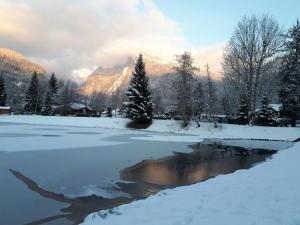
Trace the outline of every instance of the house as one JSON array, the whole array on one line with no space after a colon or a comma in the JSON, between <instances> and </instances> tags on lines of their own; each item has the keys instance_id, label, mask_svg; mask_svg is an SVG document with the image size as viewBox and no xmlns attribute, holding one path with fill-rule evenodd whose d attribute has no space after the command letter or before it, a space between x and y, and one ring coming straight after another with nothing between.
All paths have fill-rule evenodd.
<instances>
[{"instance_id":1,"label":"house","mask_svg":"<svg viewBox=\"0 0 300 225\"><path fill-rule=\"evenodd\" d=\"M282 108L282 104L269 104L269 108L270 106L271 108L272 109L274 114L278 117L280 117L280 112ZM260 111L260 108L257 108L255 111L256 113Z\"/></svg>"},{"instance_id":2,"label":"house","mask_svg":"<svg viewBox=\"0 0 300 225\"><path fill-rule=\"evenodd\" d=\"M0 106L0 115L6 115L11 113L11 108L8 106Z\"/></svg>"},{"instance_id":3,"label":"house","mask_svg":"<svg viewBox=\"0 0 300 225\"><path fill-rule=\"evenodd\" d=\"M219 114L215 114L212 116L214 120L215 121L219 123L228 123L228 117L225 115ZM200 117L201 121L212 121L212 119L209 115L208 113L201 113Z\"/></svg>"},{"instance_id":4,"label":"house","mask_svg":"<svg viewBox=\"0 0 300 225\"><path fill-rule=\"evenodd\" d=\"M55 106L53 108L53 113L55 114L64 115L68 115L85 116L90 116L95 113L93 109L83 104L79 103L76 103L72 102L74 103L69 103L65 105Z\"/></svg>"}]
</instances>

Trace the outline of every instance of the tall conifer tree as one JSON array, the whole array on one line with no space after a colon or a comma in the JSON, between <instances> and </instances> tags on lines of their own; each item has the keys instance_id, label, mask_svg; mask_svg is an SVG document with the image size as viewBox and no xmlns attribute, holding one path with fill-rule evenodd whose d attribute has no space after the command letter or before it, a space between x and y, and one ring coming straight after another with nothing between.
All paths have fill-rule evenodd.
<instances>
[{"instance_id":1,"label":"tall conifer tree","mask_svg":"<svg viewBox=\"0 0 300 225\"><path fill-rule=\"evenodd\" d=\"M44 100L41 111L43 115L47 115L47 116L52 114L52 100L51 95L52 95L49 91L46 93L46 97L45 95Z\"/></svg>"},{"instance_id":2,"label":"tall conifer tree","mask_svg":"<svg viewBox=\"0 0 300 225\"><path fill-rule=\"evenodd\" d=\"M36 72L34 72L31 78L31 79L30 83L26 92L25 99L25 104L24 109L26 112L30 112L35 113L39 111L40 111L40 90L38 76Z\"/></svg>"},{"instance_id":3,"label":"tall conifer tree","mask_svg":"<svg viewBox=\"0 0 300 225\"><path fill-rule=\"evenodd\" d=\"M291 117L292 126L296 125L297 116L300 116L300 56L300 23L299 20L288 32L287 38L285 44L285 50L286 52L283 58L282 65L280 71L281 84L280 97L283 106L282 111L285 115Z\"/></svg>"},{"instance_id":4,"label":"tall conifer tree","mask_svg":"<svg viewBox=\"0 0 300 225\"><path fill-rule=\"evenodd\" d=\"M128 97L129 101L126 105L127 113L128 117L135 122L142 123L146 123L152 121L152 105L151 90L150 90L148 77L146 76L145 65L143 58L141 53L137 60L128 89L126 93Z\"/></svg>"},{"instance_id":5,"label":"tall conifer tree","mask_svg":"<svg viewBox=\"0 0 300 225\"><path fill-rule=\"evenodd\" d=\"M5 82L3 77L1 74L0 79L0 106L6 106L7 94L6 96Z\"/></svg>"}]
</instances>

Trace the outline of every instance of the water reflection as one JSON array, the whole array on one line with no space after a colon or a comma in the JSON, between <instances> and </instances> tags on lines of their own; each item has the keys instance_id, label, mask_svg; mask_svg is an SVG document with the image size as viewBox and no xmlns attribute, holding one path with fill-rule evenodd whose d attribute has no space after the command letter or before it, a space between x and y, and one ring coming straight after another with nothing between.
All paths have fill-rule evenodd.
<instances>
[{"instance_id":1,"label":"water reflection","mask_svg":"<svg viewBox=\"0 0 300 225\"><path fill-rule=\"evenodd\" d=\"M82 222L85 217L89 214L93 212L98 211L105 209L110 209L119 205L128 203L133 200L131 198L119 197L111 199L107 199L100 196L93 195L89 196L80 197L74 198L70 198L62 194L58 194L53 192L48 191L42 188L35 182L31 179L20 172L15 170L10 169L10 172L17 178L27 185L28 188L33 191L46 198L57 201L69 204L69 206L65 208L61 209L62 214L55 215L28 223L27 225L37 225L64 218L74 222L74 224L78 224Z\"/></svg>"},{"instance_id":2,"label":"water reflection","mask_svg":"<svg viewBox=\"0 0 300 225\"><path fill-rule=\"evenodd\" d=\"M155 160L145 160L131 167L124 169L121 173L121 178L125 180L165 186L173 186L186 185L202 181L220 174L224 174L231 173L239 169L247 169L260 162L262 162L276 151L272 150L246 149L240 147L217 145L219 144L197 144L189 146L194 150L190 153L183 153L175 152L173 156L166 157Z\"/></svg>"},{"instance_id":3,"label":"water reflection","mask_svg":"<svg viewBox=\"0 0 300 225\"><path fill-rule=\"evenodd\" d=\"M247 149L239 147L233 147L216 144L206 144L205 143L188 146L194 150L190 153L182 153L176 152L171 156L162 158L155 160L145 160L137 164L125 169L120 172L121 179L135 182L119 182L114 185L111 190L122 192L130 197L118 197L110 199L95 195L71 198L62 194L52 192L42 188L34 181L20 172L12 169L9 170L15 177L21 181L32 191L37 193L42 197L60 202L66 203L70 206L61 209L58 214L34 221L27 224L34 225L42 224L62 219L66 219L74 224L81 223L88 214L105 209L110 209L117 206L128 203L134 200L145 198L166 188L190 184L202 181L220 174L225 174L233 172L239 169L247 169L260 162L262 162L277 151L271 150Z\"/></svg>"}]
</instances>

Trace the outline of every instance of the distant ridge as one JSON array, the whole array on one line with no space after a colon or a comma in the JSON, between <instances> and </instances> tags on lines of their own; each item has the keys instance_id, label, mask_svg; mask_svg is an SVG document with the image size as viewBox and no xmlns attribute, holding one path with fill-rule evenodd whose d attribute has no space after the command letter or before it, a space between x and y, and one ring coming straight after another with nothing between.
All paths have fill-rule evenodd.
<instances>
[{"instance_id":1,"label":"distant ridge","mask_svg":"<svg viewBox=\"0 0 300 225\"><path fill-rule=\"evenodd\" d=\"M19 53L13 50L4 48L0 48L0 71L2 72L11 73L15 73L19 74L28 75L32 74L35 70L38 74L44 74L47 72L44 68L37 64L32 62L26 58L26 57Z\"/></svg>"},{"instance_id":2,"label":"distant ridge","mask_svg":"<svg viewBox=\"0 0 300 225\"><path fill-rule=\"evenodd\" d=\"M131 77L134 66L135 59L131 57L127 60L129 61L123 65L119 65L114 67L109 68L105 68L99 67L89 76L87 78L85 82L80 89L80 93L86 95L90 95L95 92L100 92L108 94L112 93L118 89L122 89L126 88ZM174 69L175 65L171 63L164 61L158 57L154 57L149 55L144 54L143 58L145 62L146 70L147 74L151 81L151 78L156 77L162 76L166 74L174 73L175 71Z\"/></svg>"}]
</instances>

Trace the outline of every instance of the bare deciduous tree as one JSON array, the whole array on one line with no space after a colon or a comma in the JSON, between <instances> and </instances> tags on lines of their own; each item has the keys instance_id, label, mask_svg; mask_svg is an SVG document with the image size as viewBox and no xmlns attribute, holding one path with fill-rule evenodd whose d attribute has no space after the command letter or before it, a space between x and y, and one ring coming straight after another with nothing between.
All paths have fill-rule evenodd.
<instances>
[{"instance_id":1,"label":"bare deciduous tree","mask_svg":"<svg viewBox=\"0 0 300 225\"><path fill-rule=\"evenodd\" d=\"M269 63L273 60L280 49L283 41L282 36L282 31L275 19L267 15L264 15L260 17L255 16L247 17L243 17L241 21L238 24L225 50L224 57L223 67L225 79L228 79L232 85L234 85L238 93L246 95L249 108L249 121L250 123L256 106L258 91L262 77L267 72Z\"/></svg>"},{"instance_id":2,"label":"bare deciduous tree","mask_svg":"<svg viewBox=\"0 0 300 225\"><path fill-rule=\"evenodd\" d=\"M198 70L194 65L194 60L190 53L185 51L182 55L178 55L176 56L177 64L176 70L179 75L179 78L176 86L177 90L177 109L178 113L182 116L183 122L183 127L187 126L192 116L192 109L191 88L191 79L194 74L195 71Z\"/></svg>"},{"instance_id":3,"label":"bare deciduous tree","mask_svg":"<svg viewBox=\"0 0 300 225\"><path fill-rule=\"evenodd\" d=\"M209 120L213 122L214 123L214 127L217 128L217 122L215 118L217 110L218 103L217 102L218 98L217 100L216 89L211 77L209 69L209 65L207 63L206 67L207 75L207 79L206 96L207 94L206 101L206 109L208 116Z\"/></svg>"}]
</instances>

